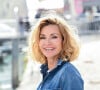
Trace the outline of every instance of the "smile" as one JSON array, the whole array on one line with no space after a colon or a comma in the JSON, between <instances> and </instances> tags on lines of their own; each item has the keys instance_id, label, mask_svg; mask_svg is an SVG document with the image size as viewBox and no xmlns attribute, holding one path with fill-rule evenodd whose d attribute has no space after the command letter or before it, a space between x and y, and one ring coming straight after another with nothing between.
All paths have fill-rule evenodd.
<instances>
[{"instance_id":1,"label":"smile","mask_svg":"<svg viewBox=\"0 0 100 90\"><path fill-rule=\"evenodd\" d=\"M54 48L43 48L47 51L51 51L55 49Z\"/></svg>"}]
</instances>

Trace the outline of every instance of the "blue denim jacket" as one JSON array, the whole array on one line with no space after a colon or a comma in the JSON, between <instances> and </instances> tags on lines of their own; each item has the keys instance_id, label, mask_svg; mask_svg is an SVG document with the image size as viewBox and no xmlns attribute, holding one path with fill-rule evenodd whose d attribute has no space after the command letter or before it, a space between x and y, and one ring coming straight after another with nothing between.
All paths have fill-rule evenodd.
<instances>
[{"instance_id":1,"label":"blue denim jacket","mask_svg":"<svg viewBox=\"0 0 100 90\"><path fill-rule=\"evenodd\" d=\"M43 64L41 67L41 72L43 76L43 80L42 81L38 87L37 90L84 90L84 84L83 79L82 79L80 74L76 68L69 62L68 61L64 61L60 59L59 61L58 59L58 63L57 65L54 69L49 72L47 72L48 68L46 64Z\"/></svg>"}]
</instances>

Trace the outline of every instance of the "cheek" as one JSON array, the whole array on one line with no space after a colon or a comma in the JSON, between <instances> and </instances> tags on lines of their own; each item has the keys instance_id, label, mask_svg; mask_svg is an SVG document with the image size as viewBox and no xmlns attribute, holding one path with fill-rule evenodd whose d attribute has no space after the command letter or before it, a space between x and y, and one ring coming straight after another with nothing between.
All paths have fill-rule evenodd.
<instances>
[{"instance_id":1,"label":"cheek","mask_svg":"<svg viewBox=\"0 0 100 90\"><path fill-rule=\"evenodd\" d=\"M39 44L39 48L42 52L43 49L44 43L40 41Z\"/></svg>"},{"instance_id":2,"label":"cheek","mask_svg":"<svg viewBox=\"0 0 100 90\"><path fill-rule=\"evenodd\" d=\"M63 47L61 42L60 47L62 51L62 49Z\"/></svg>"},{"instance_id":3,"label":"cheek","mask_svg":"<svg viewBox=\"0 0 100 90\"><path fill-rule=\"evenodd\" d=\"M43 43L39 42L39 48L41 49L42 44Z\"/></svg>"},{"instance_id":4,"label":"cheek","mask_svg":"<svg viewBox=\"0 0 100 90\"><path fill-rule=\"evenodd\" d=\"M56 42L58 48L61 49L63 48L63 44L62 41L58 41L60 42Z\"/></svg>"}]
</instances>

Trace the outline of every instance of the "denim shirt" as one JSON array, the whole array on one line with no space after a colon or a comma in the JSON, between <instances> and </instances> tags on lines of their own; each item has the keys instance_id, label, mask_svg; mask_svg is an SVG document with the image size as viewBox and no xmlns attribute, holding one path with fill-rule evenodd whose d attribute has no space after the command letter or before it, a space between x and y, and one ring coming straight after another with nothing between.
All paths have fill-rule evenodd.
<instances>
[{"instance_id":1,"label":"denim shirt","mask_svg":"<svg viewBox=\"0 0 100 90\"><path fill-rule=\"evenodd\" d=\"M59 59L57 65L54 69L49 72L47 72L48 68L49 67L45 64L41 65L41 72L43 76L43 80L42 81L38 87L37 90L84 90L84 82L79 72L78 71L70 62L61 60L62 59Z\"/></svg>"}]
</instances>

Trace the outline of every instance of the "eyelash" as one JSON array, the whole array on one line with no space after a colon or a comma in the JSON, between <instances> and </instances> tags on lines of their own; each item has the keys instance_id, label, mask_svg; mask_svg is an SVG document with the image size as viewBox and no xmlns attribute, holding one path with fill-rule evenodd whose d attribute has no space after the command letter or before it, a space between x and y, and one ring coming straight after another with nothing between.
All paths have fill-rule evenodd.
<instances>
[{"instance_id":1,"label":"eyelash","mask_svg":"<svg viewBox=\"0 0 100 90\"><path fill-rule=\"evenodd\" d=\"M44 37L40 37L40 39L47 39Z\"/></svg>"},{"instance_id":2,"label":"eyelash","mask_svg":"<svg viewBox=\"0 0 100 90\"><path fill-rule=\"evenodd\" d=\"M57 38L57 36L53 36L52 38Z\"/></svg>"},{"instance_id":3,"label":"eyelash","mask_svg":"<svg viewBox=\"0 0 100 90\"><path fill-rule=\"evenodd\" d=\"M50 38L56 39L57 37L58 36L53 36ZM46 39L46 37L40 37L40 39Z\"/></svg>"}]
</instances>

